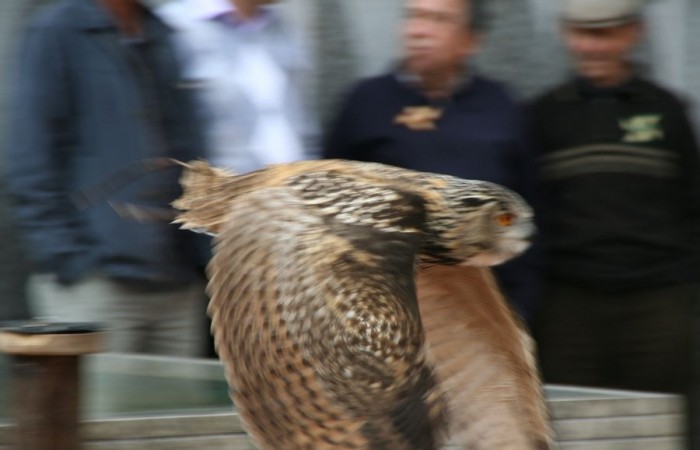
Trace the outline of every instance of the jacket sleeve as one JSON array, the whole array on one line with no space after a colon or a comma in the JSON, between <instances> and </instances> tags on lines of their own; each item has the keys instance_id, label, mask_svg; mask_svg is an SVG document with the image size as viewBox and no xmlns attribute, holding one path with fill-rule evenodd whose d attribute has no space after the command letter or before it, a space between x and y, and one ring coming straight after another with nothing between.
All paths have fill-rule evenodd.
<instances>
[{"instance_id":1,"label":"jacket sleeve","mask_svg":"<svg viewBox=\"0 0 700 450\"><path fill-rule=\"evenodd\" d=\"M70 200L67 184L70 167L70 156L76 139L75 124L76 113L73 109L72 87L70 83L64 34L58 26L29 26L21 48L18 79L14 83L10 139L8 148L7 177L11 192L15 198L19 224L27 239L32 258L41 264L40 270L54 270L67 262L70 256L80 253L85 247L85 234L80 232L79 212Z\"/></svg>"}]
</instances>

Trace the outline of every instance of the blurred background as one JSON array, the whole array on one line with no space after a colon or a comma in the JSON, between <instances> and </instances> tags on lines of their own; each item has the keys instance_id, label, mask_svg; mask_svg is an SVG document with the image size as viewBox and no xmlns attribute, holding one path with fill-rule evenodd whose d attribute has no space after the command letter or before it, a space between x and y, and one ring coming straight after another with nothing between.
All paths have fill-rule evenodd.
<instances>
[{"instance_id":1,"label":"blurred background","mask_svg":"<svg viewBox=\"0 0 700 450\"><path fill-rule=\"evenodd\" d=\"M285 0L292 27L306 45L312 58L313 75L308 81L309 102L314 105L324 124L332 114L342 93L357 78L385 71L396 57L396 25L401 14L401 0ZM519 99L526 101L538 93L562 80L566 75L567 60L557 35L558 31L556 0L488 0L490 20L481 53L475 63L482 73L506 83ZM696 129L700 129L700 116L697 104L700 100L700 2L696 0L652 0L647 12L648 33L645 43L639 51L638 59L650 77L673 90L690 104ZM9 213L4 178L0 176L0 320L23 318L27 315L24 299L23 286L28 270L18 238L16 227ZM3 0L0 4L0 94L0 169L4 167L8 111L7 100L10 80L14 73L19 36L28 16L34 11L53 0Z\"/></svg>"}]
</instances>

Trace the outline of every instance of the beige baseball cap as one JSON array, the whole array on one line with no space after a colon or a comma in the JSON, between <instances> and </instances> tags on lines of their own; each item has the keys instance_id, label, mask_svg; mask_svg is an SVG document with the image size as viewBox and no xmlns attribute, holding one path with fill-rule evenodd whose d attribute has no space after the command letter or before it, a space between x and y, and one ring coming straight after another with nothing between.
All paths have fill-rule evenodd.
<instances>
[{"instance_id":1,"label":"beige baseball cap","mask_svg":"<svg viewBox=\"0 0 700 450\"><path fill-rule=\"evenodd\" d=\"M562 20L569 24L579 27L586 28L599 28L620 25L636 20L641 16L646 0L561 0L562 7L561 14Z\"/></svg>"}]
</instances>

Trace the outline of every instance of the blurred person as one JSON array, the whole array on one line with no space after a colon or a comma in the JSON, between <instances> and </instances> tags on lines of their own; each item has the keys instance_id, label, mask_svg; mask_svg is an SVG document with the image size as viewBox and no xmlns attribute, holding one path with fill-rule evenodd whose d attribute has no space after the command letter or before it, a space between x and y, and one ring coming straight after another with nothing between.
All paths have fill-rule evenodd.
<instances>
[{"instance_id":1,"label":"blurred person","mask_svg":"<svg viewBox=\"0 0 700 450\"><path fill-rule=\"evenodd\" d=\"M82 209L78 198L118 168L129 167L146 158L167 156L182 159L196 158L202 142L187 91L178 87L180 73L169 29L137 0L63 0L40 11L29 23L22 47L19 76L14 85L13 122L7 162L7 176L20 224L26 236L35 269L27 288L34 317L44 320L101 322L109 331L109 350L195 356L201 353L203 281L185 233L166 223L141 223L121 217L107 201ZM128 203L157 208L166 207L179 193L177 174L162 170L130 184L111 196L112 204Z\"/></svg>"},{"instance_id":2,"label":"blurred person","mask_svg":"<svg viewBox=\"0 0 700 450\"><path fill-rule=\"evenodd\" d=\"M531 162L523 141L520 110L503 85L474 73L468 62L478 51L484 25L484 2L473 0L406 0L401 33L403 43L400 61L394 70L386 74L360 81L350 90L324 143L324 157L378 162L416 170L446 174L464 178L485 180L508 186L532 201ZM525 320L530 319L536 306L533 301L537 296L537 271L531 250L528 255L495 269L496 276L511 303Z\"/></svg>"},{"instance_id":3,"label":"blurred person","mask_svg":"<svg viewBox=\"0 0 700 450\"><path fill-rule=\"evenodd\" d=\"M683 104L667 90L641 77L630 56L644 33L642 0L564 0L562 4L562 38L570 54L575 76L533 102L532 129L538 155L538 183L542 186L541 221L546 238L546 288L535 328L544 380L555 383L683 393L687 392L690 363L692 310L698 299L700 211L700 162L697 145Z\"/></svg>"},{"instance_id":4,"label":"blurred person","mask_svg":"<svg viewBox=\"0 0 700 450\"><path fill-rule=\"evenodd\" d=\"M172 0L164 3L156 9L157 13L176 30L179 52L185 67L186 86L196 94L199 116L205 127L206 148L205 156L214 165L242 172L256 170L267 164L288 162L316 157L318 128L314 116L303 100L304 77L310 75L304 48L288 27L279 3L269 0Z\"/></svg>"}]
</instances>

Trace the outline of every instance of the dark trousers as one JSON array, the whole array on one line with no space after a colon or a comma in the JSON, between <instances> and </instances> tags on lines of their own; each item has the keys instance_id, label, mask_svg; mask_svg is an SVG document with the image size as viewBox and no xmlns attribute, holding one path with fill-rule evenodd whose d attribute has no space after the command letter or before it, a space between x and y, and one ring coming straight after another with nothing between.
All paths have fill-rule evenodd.
<instances>
[{"instance_id":1,"label":"dark trousers","mask_svg":"<svg viewBox=\"0 0 700 450\"><path fill-rule=\"evenodd\" d=\"M693 347L691 381L690 391L688 395L688 412L689 450L700 450L700 301L695 306L694 312Z\"/></svg>"},{"instance_id":2,"label":"dark trousers","mask_svg":"<svg viewBox=\"0 0 700 450\"><path fill-rule=\"evenodd\" d=\"M534 325L534 332L538 347L540 364L545 382L553 383L687 394L690 386L693 310L699 295L699 286L693 283L631 292L615 293L599 292L581 287L552 282L547 288L542 306Z\"/></svg>"}]
</instances>

